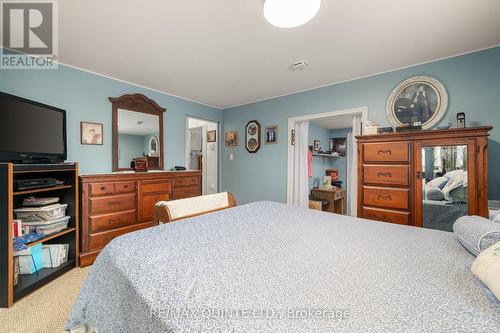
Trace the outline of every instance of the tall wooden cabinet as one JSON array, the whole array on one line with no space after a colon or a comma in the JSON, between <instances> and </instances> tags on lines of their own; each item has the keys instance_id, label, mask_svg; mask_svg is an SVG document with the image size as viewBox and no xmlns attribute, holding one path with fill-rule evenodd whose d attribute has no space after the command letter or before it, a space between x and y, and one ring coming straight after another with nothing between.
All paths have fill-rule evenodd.
<instances>
[{"instance_id":1,"label":"tall wooden cabinet","mask_svg":"<svg viewBox=\"0 0 500 333\"><path fill-rule=\"evenodd\" d=\"M79 228L78 203L78 163L38 165L18 165L10 163L0 163L0 307L10 307L18 300L48 283L78 265L78 254L79 250L78 243ZM14 253L12 224L15 217L14 209L23 207L23 199L31 196L42 197L58 197L61 204L67 204L65 215L70 218L66 228L46 236L36 241L26 244L29 249L35 245L68 244L68 260L57 267L44 267L31 274L17 274L17 284L15 277ZM16 190L14 182L18 180L43 179L41 178L54 178L65 183L56 186L41 188L34 188L22 190Z\"/></svg>"},{"instance_id":2,"label":"tall wooden cabinet","mask_svg":"<svg viewBox=\"0 0 500 333\"><path fill-rule=\"evenodd\" d=\"M424 213L427 208L427 214L450 214L450 220L460 212L470 215L488 216L488 190L487 149L489 133L492 127L487 126L474 128L421 131L416 132L358 136L358 217L387 222L424 227ZM427 200L423 191L426 182L439 176L453 169L462 169L467 179L463 197L459 203ZM447 231L451 227L448 222Z\"/></svg>"},{"instance_id":3,"label":"tall wooden cabinet","mask_svg":"<svg viewBox=\"0 0 500 333\"><path fill-rule=\"evenodd\" d=\"M201 171L182 171L178 172L118 173L87 175L80 176L81 198L81 227L80 266L91 265L103 247L116 237L134 231L153 226L153 217L154 207L157 202L191 197L201 195Z\"/></svg>"}]
</instances>

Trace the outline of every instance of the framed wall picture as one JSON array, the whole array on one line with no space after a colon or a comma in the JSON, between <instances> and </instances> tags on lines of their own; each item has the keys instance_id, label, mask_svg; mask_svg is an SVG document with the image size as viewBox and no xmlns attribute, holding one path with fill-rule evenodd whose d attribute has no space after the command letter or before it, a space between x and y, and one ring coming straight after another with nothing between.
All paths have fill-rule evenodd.
<instances>
[{"instance_id":1,"label":"framed wall picture","mask_svg":"<svg viewBox=\"0 0 500 333\"><path fill-rule=\"evenodd\" d=\"M85 122L81 122L80 131L81 129L81 144L86 145L103 145L103 124L101 123Z\"/></svg>"},{"instance_id":2,"label":"framed wall picture","mask_svg":"<svg viewBox=\"0 0 500 333\"><path fill-rule=\"evenodd\" d=\"M447 109L448 103L448 94L443 84L434 78L426 76L418 76L407 79L394 88L388 99L386 107L386 113L389 121L394 127L411 126L417 126L421 125L423 129L429 129L435 126L443 117Z\"/></svg>"},{"instance_id":3,"label":"framed wall picture","mask_svg":"<svg viewBox=\"0 0 500 333\"><path fill-rule=\"evenodd\" d=\"M265 139L264 143L267 144L277 144L278 142L278 125L272 125L274 126L265 127L264 136L265 134Z\"/></svg>"},{"instance_id":4,"label":"framed wall picture","mask_svg":"<svg viewBox=\"0 0 500 333\"><path fill-rule=\"evenodd\" d=\"M216 142L216 130L211 130L213 131L207 131L207 142Z\"/></svg>"},{"instance_id":5,"label":"framed wall picture","mask_svg":"<svg viewBox=\"0 0 500 333\"><path fill-rule=\"evenodd\" d=\"M248 122L245 128L245 146L246 150L250 153L255 153L260 149L261 143L261 126L259 122L255 120L253 120Z\"/></svg>"},{"instance_id":6,"label":"framed wall picture","mask_svg":"<svg viewBox=\"0 0 500 333\"><path fill-rule=\"evenodd\" d=\"M321 148L320 143L320 141L318 140L314 140L313 149L315 152L319 152Z\"/></svg>"},{"instance_id":7,"label":"framed wall picture","mask_svg":"<svg viewBox=\"0 0 500 333\"><path fill-rule=\"evenodd\" d=\"M227 131L225 134L225 147L237 147L238 145L238 132L236 131Z\"/></svg>"}]
</instances>

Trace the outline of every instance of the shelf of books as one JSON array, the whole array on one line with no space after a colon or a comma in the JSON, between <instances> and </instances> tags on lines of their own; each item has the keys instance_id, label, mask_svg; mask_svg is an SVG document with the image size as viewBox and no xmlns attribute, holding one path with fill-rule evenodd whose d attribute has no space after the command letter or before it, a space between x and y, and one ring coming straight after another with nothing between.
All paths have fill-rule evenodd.
<instances>
[{"instance_id":1,"label":"shelf of books","mask_svg":"<svg viewBox=\"0 0 500 333\"><path fill-rule=\"evenodd\" d=\"M0 163L0 186L1 224L0 249L5 251L0 252L0 306L7 307L31 292L37 289L78 265L78 169L76 163L56 166L18 166L8 163ZM35 184L48 179L47 184L58 184L51 187L29 188L19 188L18 184L26 184L33 180Z\"/></svg>"}]
</instances>

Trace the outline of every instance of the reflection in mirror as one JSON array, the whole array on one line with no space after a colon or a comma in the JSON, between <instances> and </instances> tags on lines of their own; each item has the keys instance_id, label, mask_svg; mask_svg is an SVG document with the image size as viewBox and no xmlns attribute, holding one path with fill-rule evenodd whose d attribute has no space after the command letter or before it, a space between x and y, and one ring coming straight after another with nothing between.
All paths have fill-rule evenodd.
<instances>
[{"instance_id":1,"label":"reflection in mirror","mask_svg":"<svg viewBox=\"0 0 500 333\"><path fill-rule=\"evenodd\" d=\"M160 123L158 115L144 113L127 110L118 109L118 168L130 168L132 161L139 158L148 160L148 168L152 169L160 167L160 160L159 123Z\"/></svg>"},{"instance_id":2,"label":"reflection in mirror","mask_svg":"<svg viewBox=\"0 0 500 333\"><path fill-rule=\"evenodd\" d=\"M453 224L458 218L467 214L468 207L467 146L454 146L426 147L422 148L423 192L423 227L428 228L447 231L452 231Z\"/></svg>"}]
</instances>

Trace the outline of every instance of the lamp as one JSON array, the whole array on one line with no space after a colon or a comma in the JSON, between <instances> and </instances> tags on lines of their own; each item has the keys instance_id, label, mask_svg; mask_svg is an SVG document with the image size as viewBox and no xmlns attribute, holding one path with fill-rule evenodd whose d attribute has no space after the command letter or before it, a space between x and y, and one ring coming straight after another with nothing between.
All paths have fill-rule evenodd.
<instances>
[{"instance_id":1,"label":"lamp","mask_svg":"<svg viewBox=\"0 0 500 333\"><path fill-rule=\"evenodd\" d=\"M265 0L264 7L264 15L267 21L273 25L280 28L293 28L304 24L311 20L319 11L321 4L321 0Z\"/></svg>"}]
</instances>

